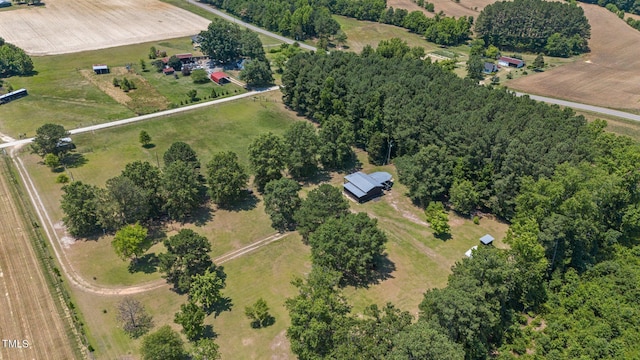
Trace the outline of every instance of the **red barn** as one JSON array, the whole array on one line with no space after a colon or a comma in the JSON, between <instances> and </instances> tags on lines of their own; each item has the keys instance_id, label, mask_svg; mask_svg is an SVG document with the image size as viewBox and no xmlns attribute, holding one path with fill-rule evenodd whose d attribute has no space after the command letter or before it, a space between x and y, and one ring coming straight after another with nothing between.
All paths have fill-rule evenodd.
<instances>
[{"instance_id":1,"label":"red barn","mask_svg":"<svg viewBox=\"0 0 640 360\"><path fill-rule=\"evenodd\" d=\"M222 72L215 72L210 75L211 80L218 84L223 85L221 84L229 83L230 81L229 77L226 73Z\"/></svg>"}]
</instances>

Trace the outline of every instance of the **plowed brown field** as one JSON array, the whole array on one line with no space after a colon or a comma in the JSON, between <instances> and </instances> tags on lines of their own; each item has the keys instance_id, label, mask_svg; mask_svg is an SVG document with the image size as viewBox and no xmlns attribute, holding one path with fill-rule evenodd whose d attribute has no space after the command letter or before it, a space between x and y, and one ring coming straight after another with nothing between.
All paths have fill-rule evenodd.
<instances>
[{"instance_id":1,"label":"plowed brown field","mask_svg":"<svg viewBox=\"0 0 640 360\"><path fill-rule=\"evenodd\" d=\"M581 4L590 23L592 36L589 42L591 52L572 63L540 73L523 77L506 83L510 88L539 95L547 96L600 106L627 110L633 112L640 112L640 32L629 26L615 15L604 8L594 5Z\"/></svg>"},{"instance_id":2,"label":"plowed brown field","mask_svg":"<svg viewBox=\"0 0 640 360\"><path fill-rule=\"evenodd\" d=\"M442 11L448 16L453 16L457 18L463 16L472 16L476 18L482 9L486 6L495 2L497 0L461 0L458 2L451 0L426 0L429 2L433 3L435 8L435 13ZM430 17L434 16L434 14L427 12L424 8L420 7L415 3L410 0L388 0L387 3L389 7L400 8L405 9L409 11L420 10Z\"/></svg>"},{"instance_id":3,"label":"plowed brown field","mask_svg":"<svg viewBox=\"0 0 640 360\"><path fill-rule=\"evenodd\" d=\"M19 212L9 189L6 165L0 163L0 335L3 339L0 343L0 359L39 359L72 359L76 357L72 349L72 344L65 330L65 320L60 315L48 286L25 228L26 224L19 216Z\"/></svg>"},{"instance_id":4,"label":"plowed brown field","mask_svg":"<svg viewBox=\"0 0 640 360\"><path fill-rule=\"evenodd\" d=\"M0 37L24 49L31 55L45 55L77 52L87 50L92 50L192 35L206 29L210 21L194 14L157 0L95 0L89 1L67 0L46 0L46 6L28 8L5 12L0 12Z\"/></svg>"}]
</instances>

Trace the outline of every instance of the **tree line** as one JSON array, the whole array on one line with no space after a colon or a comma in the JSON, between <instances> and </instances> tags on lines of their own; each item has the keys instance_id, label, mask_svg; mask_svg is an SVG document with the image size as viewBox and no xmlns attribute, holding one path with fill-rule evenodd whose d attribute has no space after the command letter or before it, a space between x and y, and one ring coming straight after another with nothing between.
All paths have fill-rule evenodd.
<instances>
[{"instance_id":1,"label":"tree line","mask_svg":"<svg viewBox=\"0 0 640 360\"><path fill-rule=\"evenodd\" d=\"M294 353L301 359L334 358L429 359L484 359L496 356L502 359L514 359L527 353L552 358L629 358L639 354L635 339L640 329L635 319L638 270L637 254L640 231L640 176L635 167L640 156L640 143L605 132L606 123L598 121L589 124L571 110L543 104L496 89L482 87L448 73L433 64L403 56L387 58L370 48L359 55L342 53L297 55L291 59L283 76L283 99L288 106L324 126L328 119L340 118L351 126L354 143L368 150L372 162L385 161L380 155L390 149L399 173L399 180L409 187L409 195L422 206L443 200L465 215L480 207L509 219L512 224L505 240L510 250L482 247L455 265L445 288L426 291L417 321L390 303L382 309L372 306L362 314L353 314L341 291L343 272L331 273L324 267L314 267L308 278L293 281L300 293L287 301L292 323L287 332ZM308 239L321 238L320 230L315 230ZM322 226L333 223L333 215Z\"/></svg>"},{"instance_id":2,"label":"tree line","mask_svg":"<svg viewBox=\"0 0 640 360\"><path fill-rule=\"evenodd\" d=\"M301 40L316 37L325 40L339 33L340 26L330 15L335 14L362 20L374 21L406 28L411 31L425 36L426 40L445 45L455 45L467 40L471 35L470 29L473 23L472 17L462 17L458 19L447 17L441 12L434 18L427 18L422 11L414 11L410 13L404 9L396 9L388 7L385 0L312 0L298 1L286 0L270 1L264 0L248 2L244 0L199 0L223 9L241 18L245 21L253 23L272 31ZM429 8L433 13L432 4Z\"/></svg>"},{"instance_id":3,"label":"tree line","mask_svg":"<svg viewBox=\"0 0 640 360\"><path fill-rule=\"evenodd\" d=\"M620 10L631 13L636 14L640 14L640 1L636 0L580 0L583 2L589 3L596 4L600 6L605 7L608 5L614 5Z\"/></svg>"},{"instance_id":4,"label":"tree line","mask_svg":"<svg viewBox=\"0 0 640 360\"><path fill-rule=\"evenodd\" d=\"M552 56L568 57L589 51L587 42L590 36L590 26L582 8L574 4L537 0L517 0L512 2L500 1L486 6L479 15L475 26L475 30L479 37L483 38L486 44L492 44L504 49L542 53Z\"/></svg>"},{"instance_id":5,"label":"tree line","mask_svg":"<svg viewBox=\"0 0 640 360\"><path fill-rule=\"evenodd\" d=\"M10 43L5 42L5 40L0 37L0 78L19 75L28 75L32 73L34 69L33 63L30 57L20 48Z\"/></svg>"}]
</instances>

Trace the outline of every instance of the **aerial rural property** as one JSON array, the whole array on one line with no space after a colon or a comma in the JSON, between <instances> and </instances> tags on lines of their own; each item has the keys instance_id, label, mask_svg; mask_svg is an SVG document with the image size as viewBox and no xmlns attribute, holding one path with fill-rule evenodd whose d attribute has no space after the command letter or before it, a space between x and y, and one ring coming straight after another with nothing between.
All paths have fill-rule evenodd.
<instances>
[{"instance_id":1,"label":"aerial rural property","mask_svg":"<svg viewBox=\"0 0 640 360\"><path fill-rule=\"evenodd\" d=\"M528 0L308 0L144 0L136 1L0 0L0 307L0 359L466 359L632 359L640 357L637 290L640 279L640 81L640 7L625 3Z\"/></svg>"}]
</instances>

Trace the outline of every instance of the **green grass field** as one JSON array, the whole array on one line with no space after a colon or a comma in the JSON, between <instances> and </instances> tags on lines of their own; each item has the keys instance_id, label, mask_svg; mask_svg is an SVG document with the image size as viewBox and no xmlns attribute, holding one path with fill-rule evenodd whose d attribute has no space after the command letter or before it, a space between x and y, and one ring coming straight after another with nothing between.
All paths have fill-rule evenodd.
<instances>
[{"instance_id":1,"label":"green grass field","mask_svg":"<svg viewBox=\"0 0 640 360\"><path fill-rule=\"evenodd\" d=\"M34 136L37 128L44 123L52 122L64 125L68 129L130 117L135 115L130 109L118 103L91 83L80 73L80 69L90 69L93 64L104 63L112 67L123 66L128 63L137 65L140 59L148 60L149 47L155 46L159 49L166 50L168 54L190 52L192 47L189 37L168 40L72 54L38 57L32 57L37 74L25 77L12 77L5 80L5 84L10 83L14 89L27 88L29 96L2 106L2 116L0 120L0 131L16 138L23 133L27 136Z\"/></svg>"}]
</instances>

